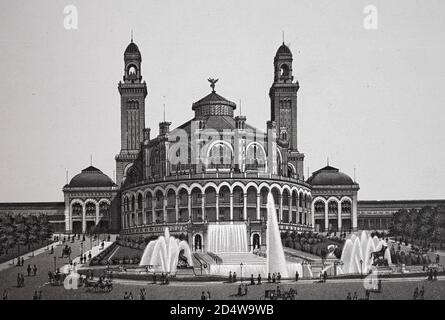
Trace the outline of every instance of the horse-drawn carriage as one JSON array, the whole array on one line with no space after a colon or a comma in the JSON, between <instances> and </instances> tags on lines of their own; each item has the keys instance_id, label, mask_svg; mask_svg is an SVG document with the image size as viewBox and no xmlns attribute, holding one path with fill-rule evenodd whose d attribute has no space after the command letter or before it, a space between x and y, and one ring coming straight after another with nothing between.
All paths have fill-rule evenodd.
<instances>
[{"instance_id":1,"label":"horse-drawn carriage","mask_svg":"<svg viewBox=\"0 0 445 320\"><path fill-rule=\"evenodd\" d=\"M63 285L65 279L67 275L63 273L57 272L53 272L49 271L48 274L48 279L50 284L54 286L59 286Z\"/></svg>"},{"instance_id":2,"label":"horse-drawn carriage","mask_svg":"<svg viewBox=\"0 0 445 320\"><path fill-rule=\"evenodd\" d=\"M66 246L62 249L62 258L66 257L70 257L71 255L72 250L71 247L68 246L68 245L64 245Z\"/></svg>"},{"instance_id":3,"label":"horse-drawn carriage","mask_svg":"<svg viewBox=\"0 0 445 320\"><path fill-rule=\"evenodd\" d=\"M91 291L96 292L104 292L102 293L111 292L113 289L113 285L111 280L102 280L94 281L84 280L84 285L86 289L86 291L91 292Z\"/></svg>"},{"instance_id":4,"label":"horse-drawn carriage","mask_svg":"<svg viewBox=\"0 0 445 320\"><path fill-rule=\"evenodd\" d=\"M273 290L265 290L264 300L295 300L297 293L297 291L292 288L287 291Z\"/></svg>"}]
</instances>

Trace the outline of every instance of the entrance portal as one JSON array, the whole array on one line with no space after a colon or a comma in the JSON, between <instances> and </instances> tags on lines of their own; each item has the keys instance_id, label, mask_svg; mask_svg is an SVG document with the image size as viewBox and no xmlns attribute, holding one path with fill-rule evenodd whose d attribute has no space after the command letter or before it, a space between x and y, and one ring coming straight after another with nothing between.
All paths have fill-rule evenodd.
<instances>
[{"instance_id":1,"label":"entrance portal","mask_svg":"<svg viewBox=\"0 0 445 320\"><path fill-rule=\"evenodd\" d=\"M202 249L202 238L200 234L196 234L194 238L194 250L197 251L201 251Z\"/></svg>"}]
</instances>

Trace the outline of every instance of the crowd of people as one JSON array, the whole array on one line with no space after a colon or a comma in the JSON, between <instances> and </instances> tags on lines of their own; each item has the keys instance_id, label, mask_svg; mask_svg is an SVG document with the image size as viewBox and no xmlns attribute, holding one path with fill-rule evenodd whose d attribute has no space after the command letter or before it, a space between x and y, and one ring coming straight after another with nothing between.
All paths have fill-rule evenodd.
<instances>
[{"instance_id":1,"label":"crowd of people","mask_svg":"<svg viewBox=\"0 0 445 320\"><path fill-rule=\"evenodd\" d=\"M33 296L33 300L43 300L42 296L42 292L41 290L39 291L35 291Z\"/></svg>"},{"instance_id":2,"label":"crowd of people","mask_svg":"<svg viewBox=\"0 0 445 320\"><path fill-rule=\"evenodd\" d=\"M164 285L168 285L170 282L170 277L168 273L161 273L160 278L160 283ZM155 272L153 275L153 284L156 284L157 282L157 276Z\"/></svg>"}]
</instances>

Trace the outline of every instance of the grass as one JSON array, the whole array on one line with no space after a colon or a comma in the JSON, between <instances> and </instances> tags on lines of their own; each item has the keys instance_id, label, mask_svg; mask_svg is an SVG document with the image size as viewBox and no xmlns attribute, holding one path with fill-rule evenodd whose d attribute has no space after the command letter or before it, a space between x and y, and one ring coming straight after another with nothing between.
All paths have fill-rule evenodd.
<instances>
[{"instance_id":1,"label":"grass","mask_svg":"<svg viewBox=\"0 0 445 320\"><path fill-rule=\"evenodd\" d=\"M8 250L8 254L4 254L0 255L0 263L3 263L10 260L14 258L15 259L20 256L27 254L27 253L32 254L32 252L41 248L46 247L47 243L43 244L34 244L30 246L29 250L27 246L20 246L20 251L17 249L19 249L16 245L15 247Z\"/></svg>"}]
</instances>

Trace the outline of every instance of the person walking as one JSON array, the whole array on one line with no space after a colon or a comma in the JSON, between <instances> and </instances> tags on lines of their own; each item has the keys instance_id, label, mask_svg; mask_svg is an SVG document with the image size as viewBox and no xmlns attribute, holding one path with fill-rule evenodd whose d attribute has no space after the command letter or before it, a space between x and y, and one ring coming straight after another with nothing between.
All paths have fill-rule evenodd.
<instances>
[{"instance_id":1,"label":"person walking","mask_svg":"<svg viewBox=\"0 0 445 320\"><path fill-rule=\"evenodd\" d=\"M419 290L418 287L416 287L413 294L413 300L417 300L419 294Z\"/></svg>"},{"instance_id":2,"label":"person walking","mask_svg":"<svg viewBox=\"0 0 445 320\"><path fill-rule=\"evenodd\" d=\"M143 289L140 289L140 300L145 300L145 296L146 292L145 293L145 288L141 288Z\"/></svg>"},{"instance_id":3,"label":"person walking","mask_svg":"<svg viewBox=\"0 0 445 320\"><path fill-rule=\"evenodd\" d=\"M207 291L207 300L211 300L211 296L209 291Z\"/></svg>"},{"instance_id":4,"label":"person walking","mask_svg":"<svg viewBox=\"0 0 445 320\"><path fill-rule=\"evenodd\" d=\"M255 275L251 274L251 285L255 285L254 276Z\"/></svg>"},{"instance_id":5,"label":"person walking","mask_svg":"<svg viewBox=\"0 0 445 320\"><path fill-rule=\"evenodd\" d=\"M202 300L206 300L205 292L203 291L202 290L201 299Z\"/></svg>"},{"instance_id":6,"label":"person walking","mask_svg":"<svg viewBox=\"0 0 445 320\"><path fill-rule=\"evenodd\" d=\"M346 299L347 300L352 300L351 292L348 292Z\"/></svg>"},{"instance_id":7,"label":"person walking","mask_svg":"<svg viewBox=\"0 0 445 320\"><path fill-rule=\"evenodd\" d=\"M261 285L261 274L258 274L257 283L259 285Z\"/></svg>"},{"instance_id":8,"label":"person walking","mask_svg":"<svg viewBox=\"0 0 445 320\"><path fill-rule=\"evenodd\" d=\"M418 299L420 300L424 300L424 295L425 291L424 286L422 286L420 292L419 290L419 294Z\"/></svg>"},{"instance_id":9,"label":"person walking","mask_svg":"<svg viewBox=\"0 0 445 320\"><path fill-rule=\"evenodd\" d=\"M8 293L6 288L3 292L2 300L3 299L4 300L8 300Z\"/></svg>"},{"instance_id":10,"label":"person walking","mask_svg":"<svg viewBox=\"0 0 445 320\"><path fill-rule=\"evenodd\" d=\"M133 300L133 298L132 291L130 291L128 298L128 300Z\"/></svg>"},{"instance_id":11,"label":"person walking","mask_svg":"<svg viewBox=\"0 0 445 320\"><path fill-rule=\"evenodd\" d=\"M36 276L37 272L37 267L34 263L33 268L33 276Z\"/></svg>"},{"instance_id":12,"label":"person walking","mask_svg":"<svg viewBox=\"0 0 445 320\"><path fill-rule=\"evenodd\" d=\"M19 272L17 275L17 287L21 287L21 277Z\"/></svg>"},{"instance_id":13,"label":"person walking","mask_svg":"<svg viewBox=\"0 0 445 320\"><path fill-rule=\"evenodd\" d=\"M277 274L277 282L280 283L281 281L281 274L279 271Z\"/></svg>"},{"instance_id":14,"label":"person walking","mask_svg":"<svg viewBox=\"0 0 445 320\"><path fill-rule=\"evenodd\" d=\"M298 282L299 278L299 274L297 270L295 276L295 281Z\"/></svg>"},{"instance_id":15,"label":"person walking","mask_svg":"<svg viewBox=\"0 0 445 320\"><path fill-rule=\"evenodd\" d=\"M229 282L231 283L233 279L232 274L231 270L230 272L229 270Z\"/></svg>"},{"instance_id":16,"label":"person walking","mask_svg":"<svg viewBox=\"0 0 445 320\"><path fill-rule=\"evenodd\" d=\"M31 271L32 269L30 264L29 263L27 268L28 278L31 274Z\"/></svg>"},{"instance_id":17,"label":"person walking","mask_svg":"<svg viewBox=\"0 0 445 320\"><path fill-rule=\"evenodd\" d=\"M33 296L33 300L38 300L38 295L37 291L35 291Z\"/></svg>"},{"instance_id":18,"label":"person walking","mask_svg":"<svg viewBox=\"0 0 445 320\"><path fill-rule=\"evenodd\" d=\"M19 265L24 266L24 259L25 258L21 257L21 264Z\"/></svg>"},{"instance_id":19,"label":"person walking","mask_svg":"<svg viewBox=\"0 0 445 320\"><path fill-rule=\"evenodd\" d=\"M233 282L236 282L236 278L237 276L236 272L233 272Z\"/></svg>"},{"instance_id":20,"label":"person walking","mask_svg":"<svg viewBox=\"0 0 445 320\"><path fill-rule=\"evenodd\" d=\"M40 289L39 293L38 300L43 300L42 296L42 292Z\"/></svg>"},{"instance_id":21,"label":"person walking","mask_svg":"<svg viewBox=\"0 0 445 320\"><path fill-rule=\"evenodd\" d=\"M354 291L353 300L358 300L358 296L356 291L355 293Z\"/></svg>"},{"instance_id":22,"label":"person walking","mask_svg":"<svg viewBox=\"0 0 445 320\"><path fill-rule=\"evenodd\" d=\"M272 283L271 282L272 277L271 279L271 273L268 273L268 283Z\"/></svg>"}]
</instances>

